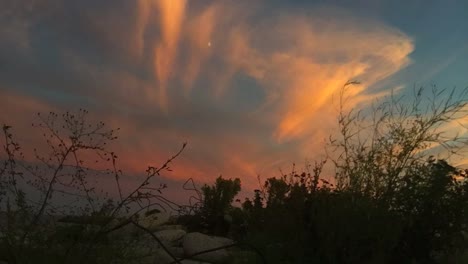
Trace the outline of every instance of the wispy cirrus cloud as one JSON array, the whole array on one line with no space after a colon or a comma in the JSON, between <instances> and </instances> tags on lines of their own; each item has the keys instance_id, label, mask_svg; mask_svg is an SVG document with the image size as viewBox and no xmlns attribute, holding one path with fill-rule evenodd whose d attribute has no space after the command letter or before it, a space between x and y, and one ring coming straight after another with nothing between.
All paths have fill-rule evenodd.
<instances>
[{"instance_id":1,"label":"wispy cirrus cloud","mask_svg":"<svg viewBox=\"0 0 468 264\"><path fill-rule=\"evenodd\" d=\"M15 34L5 25L0 25L0 47L6 47L0 53L0 58L12 65L0 77L1 92L10 96L0 98L3 105L12 96L33 98L42 105L59 109L86 107L97 117L122 129L119 145L122 166L131 172L163 160L184 141L190 142L187 152L181 157L170 176L180 179L194 176L198 181L207 182L220 174L230 177L241 177L247 187L253 188L257 185L256 174L276 174L277 168L317 156L324 138L333 130L336 114L335 95L348 80L359 80L362 84L350 89L352 106L364 105L384 93L371 89L374 85L402 69L410 63L409 55L414 47L411 38L397 29L370 18L361 18L340 9L322 7L308 14L284 9L279 16L273 16L276 11L264 1L253 4L228 1L176 1L154 0L64 3L54 5L52 0L30 1L32 15L20 16L16 9L0 16L2 20L12 16L20 21ZM20 123L22 118L13 120L8 116L2 116L2 121ZM34 104L28 104L21 116L35 109ZM17 106L8 105L8 111L18 112Z\"/></svg>"}]
</instances>

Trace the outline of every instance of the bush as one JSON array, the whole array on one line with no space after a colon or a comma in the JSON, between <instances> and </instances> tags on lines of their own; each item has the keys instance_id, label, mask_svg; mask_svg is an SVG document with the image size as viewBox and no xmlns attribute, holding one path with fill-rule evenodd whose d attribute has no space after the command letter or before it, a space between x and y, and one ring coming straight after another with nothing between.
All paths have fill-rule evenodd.
<instances>
[{"instance_id":1,"label":"bush","mask_svg":"<svg viewBox=\"0 0 468 264\"><path fill-rule=\"evenodd\" d=\"M339 135L331 138L327 151L327 159L307 166L304 172L296 172L294 168L291 173L267 179L259 189L254 191L253 198L244 200L240 209L232 204L241 187L241 180L217 178L213 185L205 185L198 191L197 203L184 208L186 212L177 219L191 230L231 237L239 242L238 246L258 250L258 259L246 252L244 257L253 264L263 257L269 263L464 263L467 255L468 191L467 170L456 168L446 159L434 157L434 143L450 154L459 154L468 143L468 138L444 134L443 126L464 116L467 106L466 91L456 97L453 91L446 99L439 100L441 93L435 90L428 104L422 104L424 90L416 90L414 103L408 107L393 97L375 108L369 117L353 110L344 112L344 98L338 121ZM23 161L20 145L15 141L9 126L3 126L4 140L4 158L0 167L0 203L4 222L0 226L0 256L10 263L139 263L141 244L119 238L115 231L131 224L144 229L137 224L139 215L150 214L173 204L160 195L165 185L152 182L180 154L184 147L159 168L149 167L144 178L135 189L125 194L120 187L121 172L116 167L117 156L106 148L108 142L116 139L113 130L106 130L103 122L93 126L85 121L86 111L81 111L78 115L64 114L61 119L53 113L46 117L38 116L40 122L36 126L43 129L50 152L42 155L34 151L38 165ZM115 179L117 200L97 193L96 186L89 182L89 176L96 173L80 157L89 150L111 164L111 169L105 171ZM78 204L58 211L55 198L58 193L77 197ZM328 181L320 176L327 161L336 169L335 179ZM59 221L55 217L65 212L70 216ZM238 258L231 258L232 263L243 262Z\"/></svg>"},{"instance_id":2,"label":"bush","mask_svg":"<svg viewBox=\"0 0 468 264\"><path fill-rule=\"evenodd\" d=\"M422 106L423 90L416 90L414 104L408 107L393 97L375 108L369 119L360 112L351 111L344 114L343 107L339 118L340 136L330 140L328 160L336 167L336 186L319 177L325 162L317 163L307 171L299 173L294 171L279 178L268 178L260 189L255 191L253 200L247 199L243 204L242 211L247 227L243 241L258 247L265 255L269 263L443 263L458 256L462 259L466 244L468 197L467 171L453 167L445 159L436 159L430 154L434 144L438 144L451 154L459 153L468 143L467 139L456 135L448 136L439 128L462 117L466 109L466 90L456 97L452 91L446 99L438 101L442 93L434 90L425 111Z\"/></svg>"},{"instance_id":3,"label":"bush","mask_svg":"<svg viewBox=\"0 0 468 264\"><path fill-rule=\"evenodd\" d=\"M13 136L10 126L4 125L3 130L4 137L2 159L0 166L0 211L2 215L0 230L0 259L12 263L129 263L138 259L134 245L123 240L113 240L108 237L128 224L138 225L137 221L140 214L169 205L169 201L161 196L161 191L167 186L153 182L162 171L169 169L169 164L181 153L185 145L172 157L159 167L148 167L146 174L136 188L127 193L123 192L120 185L121 172L117 167L117 155L107 149L108 143L116 139L116 130L107 129L102 122L95 124L86 121L87 111L81 110L76 114L66 113L60 116L52 112L45 116L38 114L39 122L32 125L37 129L42 130L46 145L41 151L34 149L35 160L25 160L20 145ZM118 197L113 199L101 192L95 184L95 178L104 174L113 178ZM91 153L99 160L112 167L102 172L91 169L90 161L86 159Z\"/></svg>"},{"instance_id":4,"label":"bush","mask_svg":"<svg viewBox=\"0 0 468 264\"><path fill-rule=\"evenodd\" d=\"M241 190L240 179L224 179L220 175L212 186L206 185L201 187L200 207L192 214L181 216L178 221L189 227L189 230L196 231L200 231L211 234L223 236L228 234L233 220L233 216L235 216L236 220L239 219L239 212L232 205L235 197L239 192Z\"/></svg>"}]
</instances>

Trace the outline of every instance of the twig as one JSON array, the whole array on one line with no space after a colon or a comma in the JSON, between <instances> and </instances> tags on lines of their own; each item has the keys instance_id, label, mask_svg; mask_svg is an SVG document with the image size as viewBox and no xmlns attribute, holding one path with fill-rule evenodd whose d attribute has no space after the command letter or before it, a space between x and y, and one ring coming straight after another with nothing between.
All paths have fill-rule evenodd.
<instances>
[{"instance_id":1,"label":"twig","mask_svg":"<svg viewBox=\"0 0 468 264\"><path fill-rule=\"evenodd\" d=\"M143 230L152 236L158 243L169 256L174 260L172 263L176 263L181 264L180 260L179 260L171 253L160 239L149 230L132 220L130 220L131 223L137 227Z\"/></svg>"}]
</instances>

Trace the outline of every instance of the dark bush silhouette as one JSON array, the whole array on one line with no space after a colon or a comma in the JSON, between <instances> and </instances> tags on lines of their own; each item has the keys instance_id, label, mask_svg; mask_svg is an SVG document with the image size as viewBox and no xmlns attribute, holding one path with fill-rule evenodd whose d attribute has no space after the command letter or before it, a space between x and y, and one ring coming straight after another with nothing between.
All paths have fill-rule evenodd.
<instances>
[{"instance_id":1,"label":"dark bush silhouette","mask_svg":"<svg viewBox=\"0 0 468 264\"><path fill-rule=\"evenodd\" d=\"M162 171L169 169L170 163L181 153L186 144L178 152L159 167L148 167L145 175L135 189L127 193L123 192L120 185L121 172L116 165L117 155L107 148L108 143L116 139L115 130L107 129L103 123L92 124L86 119L87 111L81 110L76 114L66 113L60 116L52 112L45 116L37 114L38 122L32 126L42 131L47 147L40 150L34 150L35 161L25 161L22 153L22 149L12 134L10 126L3 125L3 150L5 155L0 166L0 209L2 220L0 227L0 259L12 263L131 263L141 257L134 253L134 245L123 240L108 238L117 230L129 224L135 224L141 214L152 211L156 208L163 209L173 205L161 195L161 191L167 186L153 182ZM113 178L118 198L113 198L100 192L92 177L98 177L107 175ZM93 170L89 165L90 161L85 161L85 154L93 154L97 158L96 162L105 162L111 168L103 171ZM68 225L63 222L79 225Z\"/></svg>"},{"instance_id":2,"label":"dark bush silhouette","mask_svg":"<svg viewBox=\"0 0 468 264\"><path fill-rule=\"evenodd\" d=\"M414 261L418 263L439 263L443 257L466 248L466 239L464 235L466 228L468 199L466 192L468 185L455 179L455 175L464 175L466 172L454 168L441 159L423 164L418 168L417 173L421 178L409 183L398 194L398 198L393 202L391 207L375 198L348 190L337 190L323 186L311 191L299 183L288 182L285 178L267 180L266 197L272 197L265 207L254 209L251 202L245 203L243 208L248 217L248 228L246 240L263 250L270 263L410 263ZM279 192L281 200L277 200Z\"/></svg>"},{"instance_id":3,"label":"dark bush silhouette","mask_svg":"<svg viewBox=\"0 0 468 264\"><path fill-rule=\"evenodd\" d=\"M448 153L455 154L467 146L468 139L457 135L447 136L439 128L464 116L466 109L466 89L456 96L453 91L441 99L442 92L432 89L432 96L423 108L423 89L416 90L413 104L408 107L393 97L374 108L369 117L352 110L344 113L345 98L341 98L342 111L339 116L339 136L330 138L329 159L336 169L336 187L320 177L324 163L316 163L312 170L300 173L294 172L279 178L267 179L261 189L255 192L255 202L247 200L242 208L248 215L248 228L246 240L263 249L270 263L444 263L466 248L466 229L468 204L466 175L467 171L453 167L447 161L433 158L430 153L431 144L440 144Z\"/></svg>"},{"instance_id":4,"label":"dark bush silhouette","mask_svg":"<svg viewBox=\"0 0 468 264\"><path fill-rule=\"evenodd\" d=\"M0 210L2 214L0 229L0 258L11 263L138 263L140 259L134 244L119 239L115 231L129 225L134 225L152 236L158 244L158 238L138 223L139 217L169 208L181 212L177 220L190 230L231 237L237 241L232 247L254 250L259 253L248 263L257 263L264 260L268 263L467 263L468 190L467 171L450 165L449 159L435 158L434 145L451 155L461 154L468 143L468 139L457 134L449 135L443 129L445 124L457 122L458 118L466 116L466 89L459 95L453 91L446 96L434 89L428 102L423 103L424 90L416 90L413 104L408 106L393 97L379 105L367 116L359 111L345 110L345 87L341 99L341 109L338 120L338 134L330 137L326 159L307 165L304 171L296 171L295 165L290 173L267 179L240 208L232 205L241 188L241 180L217 178L213 185L204 185L199 191L190 178L183 187L196 193L195 202L187 206L177 205L161 196L166 185L154 181L179 155L186 145L159 167L149 167L144 177L134 190L124 193L120 185L123 174L117 167L117 155L107 149L108 142L116 139L115 131L106 129L103 123L91 124L86 121L86 110L75 115L67 113L60 117L52 112L46 117L39 115L36 127L43 130L48 151L34 151L36 163L26 162L9 126L3 125L3 159L0 165ZM110 163L110 169L103 171L114 179L117 197L102 195L91 180L102 172L90 169L83 157L84 152L92 152L102 161ZM331 164L336 171L333 178L322 178L324 166ZM57 207L62 198L66 207ZM239 263L237 258L230 258L230 263ZM74 223L79 225L62 225L61 222ZM77 204L68 202L71 196ZM57 220L58 215L68 215Z\"/></svg>"},{"instance_id":5,"label":"dark bush silhouette","mask_svg":"<svg viewBox=\"0 0 468 264\"><path fill-rule=\"evenodd\" d=\"M179 222L184 224L194 231L201 231L212 234L219 235L227 235L229 231L232 220L233 214L236 214L235 209L232 205L235 197L239 192L241 190L240 179L225 179L219 176L216 180L213 186L205 185L201 187L200 208L196 209L195 214L184 215L179 218Z\"/></svg>"},{"instance_id":6,"label":"dark bush silhouette","mask_svg":"<svg viewBox=\"0 0 468 264\"><path fill-rule=\"evenodd\" d=\"M435 159L430 152L432 143L440 144L449 154L457 154L467 145L468 139L457 135L446 136L440 127L463 116L466 109L466 90L456 96L453 91L441 100L441 92L435 90L424 108L422 102L424 90L416 90L413 105L407 106L393 97L375 108L369 117L352 110L346 113L342 110L338 120L340 135L330 140L328 161L332 162L337 171L335 181L337 186L320 177L325 161L316 163L304 172L293 172L278 178L268 178L259 190L255 190L253 200L247 199L242 206L243 226L241 239L261 249L269 263L443 263L463 261L463 252L466 248L466 229L468 204L466 175L467 171L453 167L445 159Z\"/></svg>"}]
</instances>

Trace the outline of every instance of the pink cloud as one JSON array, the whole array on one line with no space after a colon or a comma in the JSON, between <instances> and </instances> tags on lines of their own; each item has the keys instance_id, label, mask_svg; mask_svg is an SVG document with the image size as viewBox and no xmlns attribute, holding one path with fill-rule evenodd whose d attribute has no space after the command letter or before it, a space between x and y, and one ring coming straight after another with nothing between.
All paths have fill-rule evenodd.
<instances>
[{"instance_id":1,"label":"pink cloud","mask_svg":"<svg viewBox=\"0 0 468 264\"><path fill-rule=\"evenodd\" d=\"M265 2L257 3L247 11L246 4L229 1L220 1L204 4L182 1L173 2L139 0L132 3L130 9L113 9L103 13L88 10L85 20L75 25L94 39L88 40L92 49L98 50L98 58L87 57L73 46L64 45L58 52L66 70L81 83L54 82L46 89L63 92L75 98L79 97L93 103L90 109L94 120L103 120L113 127L121 127L120 140L114 147L120 155L120 166L130 174L161 163L185 141L189 143L187 150L174 165L174 172L165 175L180 181L192 176L201 182L210 182L220 174L230 177L241 177L247 189L257 188L257 174L277 176L279 167L289 167L293 161L300 163L305 159L319 157L323 146L323 140L333 129L336 116L336 94L348 80L359 79L363 85L353 87L351 106L364 105L380 95L369 88L410 64L409 55L414 50L411 38L399 31L378 21L354 17L339 10L329 9L320 10L313 16L289 13L279 17L255 17ZM21 117L13 121L19 124L35 111L64 110L67 105L52 105L37 98L21 96L4 91L7 96L2 98L9 112ZM232 95L240 93L241 88L261 91L261 95L251 95L246 99L253 99L249 109L227 107L245 102L233 102ZM239 87L236 81L240 76L255 83L255 87ZM11 122L11 115L4 113L1 118ZM22 101L18 105L11 100ZM57 77L47 75L50 80ZM67 89L68 84L76 88ZM331 23L330 16L335 17Z\"/></svg>"}]
</instances>

